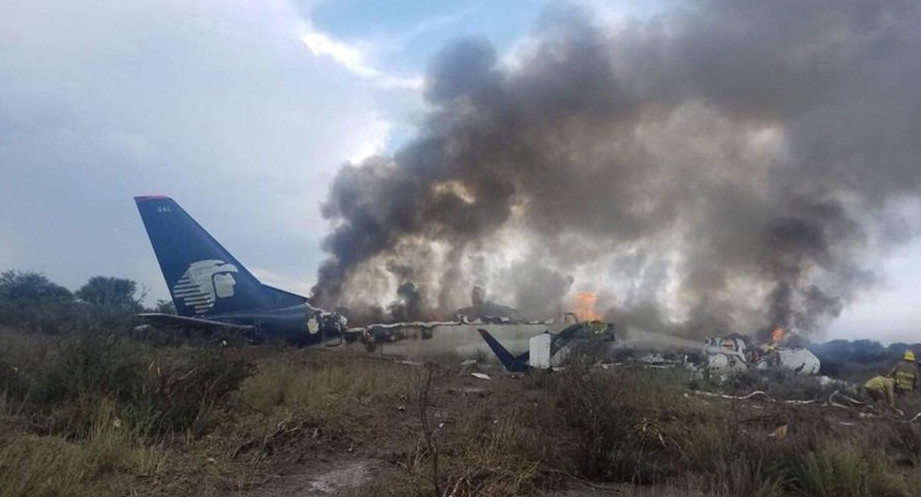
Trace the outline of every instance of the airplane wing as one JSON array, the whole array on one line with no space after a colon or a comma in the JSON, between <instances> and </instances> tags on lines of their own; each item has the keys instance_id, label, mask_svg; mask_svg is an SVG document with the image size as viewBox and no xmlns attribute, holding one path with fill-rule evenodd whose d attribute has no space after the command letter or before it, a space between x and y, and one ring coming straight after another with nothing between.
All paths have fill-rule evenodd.
<instances>
[{"instance_id":1,"label":"airplane wing","mask_svg":"<svg viewBox=\"0 0 921 497\"><path fill-rule=\"evenodd\" d=\"M150 325L165 327L176 327L189 326L203 328L242 331L249 331L254 330L254 326L244 325L239 325L206 319L181 316L171 314L159 313L142 313L137 315Z\"/></svg>"},{"instance_id":2,"label":"airplane wing","mask_svg":"<svg viewBox=\"0 0 921 497\"><path fill-rule=\"evenodd\" d=\"M529 356L529 352L526 352L516 357L504 347L485 329L478 329L478 331L487 344L503 365L509 372L518 372L527 373L530 369L528 364Z\"/></svg>"}]
</instances>

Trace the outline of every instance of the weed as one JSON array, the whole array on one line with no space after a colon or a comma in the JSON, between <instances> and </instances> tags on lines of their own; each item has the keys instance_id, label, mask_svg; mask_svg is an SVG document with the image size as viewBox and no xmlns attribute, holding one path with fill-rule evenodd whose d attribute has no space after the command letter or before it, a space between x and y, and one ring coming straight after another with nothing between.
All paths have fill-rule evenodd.
<instances>
[{"instance_id":1,"label":"weed","mask_svg":"<svg viewBox=\"0 0 921 497\"><path fill-rule=\"evenodd\" d=\"M921 428L911 423L897 424L891 431L890 440L890 445L897 450L914 466L921 466Z\"/></svg>"},{"instance_id":2,"label":"weed","mask_svg":"<svg viewBox=\"0 0 921 497\"><path fill-rule=\"evenodd\" d=\"M99 417L95 420L91 431L85 439L71 442L58 437L19 435L7 440L0 452L0 497L20 496L24 497L86 495L88 487L101 477L114 472L153 476L160 473L165 467L167 452L156 445L149 445L137 431L119 421L115 415L113 406L108 405L98 411Z\"/></svg>"},{"instance_id":3,"label":"weed","mask_svg":"<svg viewBox=\"0 0 921 497\"><path fill-rule=\"evenodd\" d=\"M645 371L622 370L615 374L605 374L575 363L562 373L539 380L544 389L542 412L552 413L553 419L544 421L558 426L574 436L578 450L578 471L587 478L638 483L650 483L663 480L675 469L673 452L678 444L673 427L668 421L682 404L677 395L671 377L651 374Z\"/></svg>"},{"instance_id":4,"label":"weed","mask_svg":"<svg viewBox=\"0 0 921 497\"><path fill-rule=\"evenodd\" d=\"M865 447L858 447L851 444L842 444L829 447L822 451L807 453L802 457L797 478L797 486L808 495L816 497L897 497L906 495L905 489L900 479L887 473L882 462L885 456Z\"/></svg>"},{"instance_id":5,"label":"weed","mask_svg":"<svg viewBox=\"0 0 921 497\"><path fill-rule=\"evenodd\" d=\"M33 427L41 433L61 434L69 438L85 438L89 435L101 406L112 404L122 420L141 430L154 439L173 432L189 430L197 437L209 428L209 415L251 372L251 367L247 362L231 359L214 350L197 351L176 357L159 357L135 343L87 333L62 342L39 342L14 366L7 357L0 358L0 379L6 387L2 391L9 403L19 404Z\"/></svg>"},{"instance_id":6,"label":"weed","mask_svg":"<svg viewBox=\"0 0 921 497\"><path fill-rule=\"evenodd\" d=\"M235 398L247 408L258 411L268 412L278 407L308 410L323 410L335 403L350 402L368 403L382 397L406 395L409 390L409 374L405 368L374 360L372 367L349 367L341 365L314 365L293 363L286 360L261 365L253 376L244 382Z\"/></svg>"}]
</instances>

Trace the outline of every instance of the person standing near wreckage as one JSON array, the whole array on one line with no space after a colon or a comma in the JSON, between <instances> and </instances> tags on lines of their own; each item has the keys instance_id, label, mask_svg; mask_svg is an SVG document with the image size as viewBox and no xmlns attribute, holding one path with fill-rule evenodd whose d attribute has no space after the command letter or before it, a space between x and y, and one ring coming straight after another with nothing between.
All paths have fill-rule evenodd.
<instances>
[{"instance_id":1,"label":"person standing near wreckage","mask_svg":"<svg viewBox=\"0 0 921 497\"><path fill-rule=\"evenodd\" d=\"M917 367L915 363L915 354L910 350L906 350L903 356L903 360L894 366L888 375L895 380L895 389L900 394L905 394L913 391L917 388L918 382L918 376Z\"/></svg>"}]
</instances>

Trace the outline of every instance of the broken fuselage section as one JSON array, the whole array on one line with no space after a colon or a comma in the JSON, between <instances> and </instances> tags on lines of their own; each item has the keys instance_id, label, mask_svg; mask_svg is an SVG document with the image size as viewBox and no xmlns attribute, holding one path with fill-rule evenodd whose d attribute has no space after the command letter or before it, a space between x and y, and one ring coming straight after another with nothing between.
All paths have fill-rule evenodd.
<instances>
[{"instance_id":1,"label":"broken fuselage section","mask_svg":"<svg viewBox=\"0 0 921 497\"><path fill-rule=\"evenodd\" d=\"M612 344L616 340L612 324L599 321L574 323L558 333L545 332L531 337L528 342L528 351L517 355L513 354L485 329L478 329L480 335L508 372L525 373L533 369L551 369L558 366L573 353L587 356L599 350L597 345Z\"/></svg>"},{"instance_id":2,"label":"broken fuselage section","mask_svg":"<svg viewBox=\"0 0 921 497\"><path fill-rule=\"evenodd\" d=\"M821 366L820 359L807 349L800 347L792 347L776 343L770 343L757 346L750 345L745 337L738 335L727 337L714 337L708 338L704 349L706 362L706 369L709 373L722 375L740 373L753 368L758 370L777 369L784 369L804 374L818 374Z\"/></svg>"}]
</instances>

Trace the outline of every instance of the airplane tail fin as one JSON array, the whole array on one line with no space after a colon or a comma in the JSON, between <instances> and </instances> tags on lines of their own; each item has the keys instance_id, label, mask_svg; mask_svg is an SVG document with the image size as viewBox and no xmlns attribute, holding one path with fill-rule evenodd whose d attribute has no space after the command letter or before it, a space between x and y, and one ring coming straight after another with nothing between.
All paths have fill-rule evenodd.
<instances>
[{"instance_id":1,"label":"airplane tail fin","mask_svg":"<svg viewBox=\"0 0 921 497\"><path fill-rule=\"evenodd\" d=\"M528 351L516 357L512 354L504 347L487 331L483 329L477 329L487 344L503 365L509 372L523 372L525 373L529 371L528 361L529 357Z\"/></svg>"},{"instance_id":2,"label":"airplane tail fin","mask_svg":"<svg viewBox=\"0 0 921 497\"><path fill-rule=\"evenodd\" d=\"M179 316L203 316L240 310L257 309L271 305L300 303L306 300L302 297L265 286L209 234L171 198L163 196L135 196L136 203Z\"/></svg>"}]
</instances>

